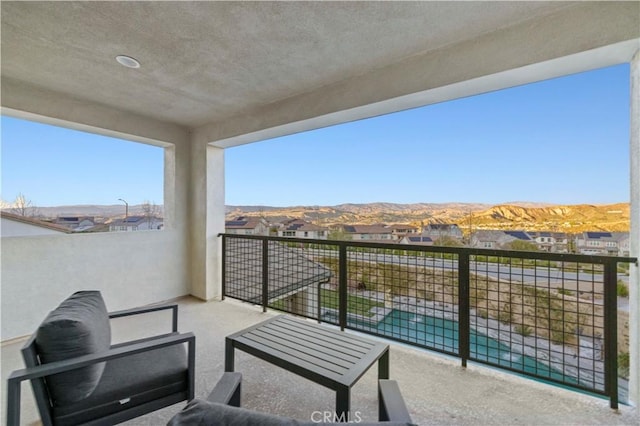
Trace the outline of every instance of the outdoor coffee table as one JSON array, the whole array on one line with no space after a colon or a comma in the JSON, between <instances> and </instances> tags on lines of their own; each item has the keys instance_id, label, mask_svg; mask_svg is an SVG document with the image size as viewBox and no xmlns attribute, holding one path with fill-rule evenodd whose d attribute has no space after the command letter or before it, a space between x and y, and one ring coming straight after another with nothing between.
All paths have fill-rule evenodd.
<instances>
[{"instance_id":1,"label":"outdoor coffee table","mask_svg":"<svg viewBox=\"0 0 640 426\"><path fill-rule=\"evenodd\" d=\"M336 417L346 422L350 409L350 389L377 360L378 364L378 379L389 379L389 346L385 344L284 315L280 315L226 337L225 356L225 371L230 372L234 371L234 353L236 348L336 391Z\"/></svg>"}]
</instances>

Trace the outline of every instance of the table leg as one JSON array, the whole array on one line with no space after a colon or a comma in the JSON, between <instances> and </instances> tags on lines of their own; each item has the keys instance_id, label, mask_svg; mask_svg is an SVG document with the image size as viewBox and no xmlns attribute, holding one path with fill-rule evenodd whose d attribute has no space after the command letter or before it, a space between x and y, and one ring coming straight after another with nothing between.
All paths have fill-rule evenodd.
<instances>
[{"instance_id":1,"label":"table leg","mask_svg":"<svg viewBox=\"0 0 640 426\"><path fill-rule=\"evenodd\" d=\"M232 340L226 337L225 342L225 372L233 372L234 370L234 348Z\"/></svg>"},{"instance_id":2,"label":"table leg","mask_svg":"<svg viewBox=\"0 0 640 426\"><path fill-rule=\"evenodd\" d=\"M342 386L336 390L336 411L334 421L337 422L348 422L350 418L348 418L350 411L350 388L347 386Z\"/></svg>"},{"instance_id":3,"label":"table leg","mask_svg":"<svg viewBox=\"0 0 640 426\"><path fill-rule=\"evenodd\" d=\"M389 351L388 348L378 361L378 379L388 379L390 378L389 369Z\"/></svg>"},{"instance_id":4,"label":"table leg","mask_svg":"<svg viewBox=\"0 0 640 426\"><path fill-rule=\"evenodd\" d=\"M389 379L389 350L387 349L378 362L378 380ZM378 399L379 417L378 417L380 421L387 420L387 415L386 411L382 402L382 396L380 387L378 384Z\"/></svg>"}]
</instances>

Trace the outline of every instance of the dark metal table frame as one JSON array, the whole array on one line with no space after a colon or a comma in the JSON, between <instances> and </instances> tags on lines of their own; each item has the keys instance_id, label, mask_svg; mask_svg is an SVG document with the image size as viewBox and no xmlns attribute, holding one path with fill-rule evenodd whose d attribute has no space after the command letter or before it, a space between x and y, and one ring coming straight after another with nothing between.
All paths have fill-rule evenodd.
<instances>
[{"instance_id":1,"label":"dark metal table frame","mask_svg":"<svg viewBox=\"0 0 640 426\"><path fill-rule=\"evenodd\" d=\"M289 316L280 315L226 337L225 344L225 371L230 372L234 371L234 351L238 349L336 391L336 417L344 421L348 418L350 410L350 389L377 360L378 364L378 379L389 379L389 346L381 342L377 342Z\"/></svg>"}]
</instances>

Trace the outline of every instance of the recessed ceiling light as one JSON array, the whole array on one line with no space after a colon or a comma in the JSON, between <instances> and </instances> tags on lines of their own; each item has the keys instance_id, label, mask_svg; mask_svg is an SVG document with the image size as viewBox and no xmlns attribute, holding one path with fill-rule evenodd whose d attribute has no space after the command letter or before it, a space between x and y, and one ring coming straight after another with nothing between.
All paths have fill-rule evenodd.
<instances>
[{"instance_id":1,"label":"recessed ceiling light","mask_svg":"<svg viewBox=\"0 0 640 426\"><path fill-rule=\"evenodd\" d=\"M117 62L126 67L131 68L140 68L140 63L134 58L124 55L117 55L116 58Z\"/></svg>"}]
</instances>

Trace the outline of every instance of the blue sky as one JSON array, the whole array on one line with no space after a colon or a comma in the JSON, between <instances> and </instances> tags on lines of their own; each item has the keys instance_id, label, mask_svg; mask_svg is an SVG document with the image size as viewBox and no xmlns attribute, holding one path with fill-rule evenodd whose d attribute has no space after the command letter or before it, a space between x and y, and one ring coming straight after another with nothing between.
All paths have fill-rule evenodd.
<instances>
[{"instance_id":1,"label":"blue sky","mask_svg":"<svg viewBox=\"0 0 640 426\"><path fill-rule=\"evenodd\" d=\"M162 148L52 126L3 116L2 121L2 200L12 202L20 192L37 207L83 204L123 204L117 199L122 198L132 205L148 201L161 205L163 201L163 181L164 153Z\"/></svg>"},{"instance_id":2,"label":"blue sky","mask_svg":"<svg viewBox=\"0 0 640 426\"><path fill-rule=\"evenodd\" d=\"M400 203L427 202L475 202L496 204L513 201L543 202L561 204L629 202L629 66L625 64L616 66L318 130L226 149L226 205L328 205L384 201ZM116 204L121 197L133 205L147 200L161 204L163 153L159 148L124 141L115 146L108 138L2 117L2 198L9 201L22 192L38 206L73 204Z\"/></svg>"}]
</instances>

